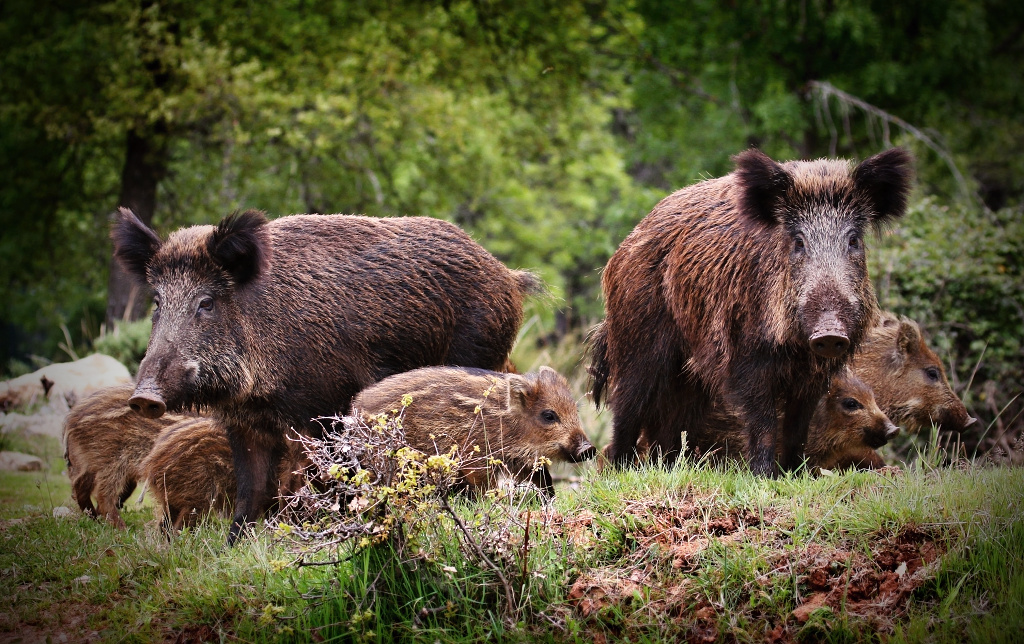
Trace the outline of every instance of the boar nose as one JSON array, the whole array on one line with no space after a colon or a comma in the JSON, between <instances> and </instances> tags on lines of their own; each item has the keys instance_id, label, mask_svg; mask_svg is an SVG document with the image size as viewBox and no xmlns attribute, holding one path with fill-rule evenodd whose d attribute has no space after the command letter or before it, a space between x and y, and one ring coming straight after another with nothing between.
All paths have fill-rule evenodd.
<instances>
[{"instance_id":1,"label":"boar nose","mask_svg":"<svg viewBox=\"0 0 1024 644\"><path fill-rule=\"evenodd\" d=\"M885 434L886 440L890 440L896 436L899 431L899 427L894 424L890 421L887 421L886 426L886 430Z\"/></svg>"},{"instance_id":2,"label":"boar nose","mask_svg":"<svg viewBox=\"0 0 1024 644\"><path fill-rule=\"evenodd\" d=\"M968 417L964 424L964 428L968 427L977 422L977 418L973 417L968 416Z\"/></svg>"},{"instance_id":3,"label":"boar nose","mask_svg":"<svg viewBox=\"0 0 1024 644\"><path fill-rule=\"evenodd\" d=\"M827 358L836 358L842 356L849 347L850 343L846 333L845 326L834 312L827 312L822 315L815 326L809 338L811 349L817 354Z\"/></svg>"},{"instance_id":4,"label":"boar nose","mask_svg":"<svg viewBox=\"0 0 1024 644\"><path fill-rule=\"evenodd\" d=\"M828 335L816 336L811 338L811 347L814 352L823 357L830 358L837 358L843 355L849 347L849 339L843 335L833 335Z\"/></svg>"},{"instance_id":5,"label":"boar nose","mask_svg":"<svg viewBox=\"0 0 1024 644\"><path fill-rule=\"evenodd\" d=\"M576 452L576 460L581 461L590 460L596 456L596 449L588 440L584 439L578 446Z\"/></svg>"},{"instance_id":6,"label":"boar nose","mask_svg":"<svg viewBox=\"0 0 1024 644\"><path fill-rule=\"evenodd\" d=\"M136 392L129 400L129 405L132 410L148 418L160 418L166 411L166 405L160 396L152 392Z\"/></svg>"}]
</instances>

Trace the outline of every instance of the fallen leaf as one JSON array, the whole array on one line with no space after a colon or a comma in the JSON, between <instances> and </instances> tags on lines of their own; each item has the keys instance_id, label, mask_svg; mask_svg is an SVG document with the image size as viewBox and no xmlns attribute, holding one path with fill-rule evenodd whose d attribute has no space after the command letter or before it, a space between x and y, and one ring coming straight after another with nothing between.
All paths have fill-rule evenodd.
<instances>
[{"instance_id":1,"label":"fallen leaf","mask_svg":"<svg viewBox=\"0 0 1024 644\"><path fill-rule=\"evenodd\" d=\"M805 623L814 611L824 606L827 598L827 593L818 593L809 598L806 602L797 607L791 614L794 617L801 623Z\"/></svg>"}]
</instances>

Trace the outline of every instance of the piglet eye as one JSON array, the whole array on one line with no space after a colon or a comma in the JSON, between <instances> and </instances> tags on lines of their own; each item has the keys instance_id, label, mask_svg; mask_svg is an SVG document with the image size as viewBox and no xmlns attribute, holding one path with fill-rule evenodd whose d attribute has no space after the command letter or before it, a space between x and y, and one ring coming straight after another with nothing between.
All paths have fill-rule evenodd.
<instances>
[{"instance_id":1,"label":"piglet eye","mask_svg":"<svg viewBox=\"0 0 1024 644\"><path fill-rule=\"evenodd\" d=\"M851 398L845 398L841 403L844 409L848 411L854 411L858 410L862 408L860 402L855 399Z\"/></svg>"},{"instance_id":2,"label":"piglet eye","mask_svg":"<svg viewBox=\"0 0 1024 644\"><path fill-rule=\"evenodd\" d=\"M214 305L214 300L210 297L203 297L198 304L198 311L208 312L212 310Z\"/></svg>"},{"instance_id":3,"label":"piglet eye","mask_svg":"<svg viewBox=\"0 0 1024 644\"><path fill-rule=\"evenodd\" d=\"M940 377L939 370L935 367L929 367L924 369L926 376L933 382L938 382Z\"/></svg>"},{"instance_id":4,"label":"piglet eye","mask_svg":"<svg viewBox=\"0 0 1024 644\"><path fill-rule=\"evenodd\" d=\"M554 423L558 422L559 418L556 412L552 410L544 410L540 415L543 421L547 423Z\"/></svg>"}]
</instances>

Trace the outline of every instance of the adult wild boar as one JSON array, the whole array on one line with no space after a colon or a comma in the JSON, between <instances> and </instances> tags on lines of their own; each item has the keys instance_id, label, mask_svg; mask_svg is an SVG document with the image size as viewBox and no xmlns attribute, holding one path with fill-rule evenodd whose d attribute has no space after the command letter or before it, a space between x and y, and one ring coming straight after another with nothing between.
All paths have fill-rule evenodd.
<instances>
[{"instance_id":1,"label":"adult wild boar","mask_svg":"<svg viewBox=\"0 0 1024 644\"><path fill-rule=\"evenodd\" d=\"M961 432L975 422L950 386L941 361L925 342L918 324L908 318L885 312L867 335L861 347L852 358L852 366L857 375L870 385L881 408L894 422L903 426L911 433L930 428L934 425L943 430Z\"/></svg>"},{"instance_id":2,"label":"adult wild boar","mask_svg":"<svg viewBox=\"0 0 1024 644\"><path fill-rule=\"evenodd\" d=\"M504 365L521 321L523 296L540 288L530 273L509 270L457 227L441 220L417 217L384 219L341 215L293 215L268 222L261 212L251 210L227 217L215 226L196 226L173 232L165 242L124 208L112 229L116 256L131 275L150 284L154 292L153 330L131 405L145 416L158 417L168 409L207 408L228 431L236 473L238 498L228 542L233 542L247 522L257 519L272 503L274 473L285 449L284 433L290 427L319 436L321 428L310 419L346 410L355 392L391 374L429 365L449 364L498 369Z\"/></svg>"},{"instance_id":3,"label":"adult wild boar","mask_svg":"<svg viewBox=\"0 0 1024 644\"><path fill-rule=\"evenodd\" d=\"M878 315L877 303L867 275L864 235L869 225L878 227L903 215L910 186L911 160L908 153L896 147L869 158L855 167L843 160L777 163L756 149L736 155L734 173L687 187L663 199L623 242L607 264L602 280L606 303L606 321L591 347L595 402L599 404L605 385L613 414L612 461L627 465L643 428L670 461L679 453L682 431L701 424L718 399L739 413L746 431L751 469L763 475L776 475L776 436L783 440L782 467L797 466L815 405Z\"/></svg>"},{"instance_id":4,"label":"adult wild boar","mask_svg":"<svg viewBox=\"0 0 1024 644\"><path fill-rule=\"evenodd\" d=\"M581 428L576 402L564 377L549 367L541 367L539 371L521 375L474 369L435 367L394 375L360 392L353 401L352 414L368 421L375 415L400 408L404 396L411 395L411 403L403 410L402 423L408 445L426 454L444 454L455 444L460 461L460 482L472 490L492 488L503 473L519 481L532 480L548 497L554 493L548 468L537 459L545 458L553 462L578 462L594 457L595 450ZM502 462L500 470L489 464L492 458Z\"/></svg>"}]
</instances>

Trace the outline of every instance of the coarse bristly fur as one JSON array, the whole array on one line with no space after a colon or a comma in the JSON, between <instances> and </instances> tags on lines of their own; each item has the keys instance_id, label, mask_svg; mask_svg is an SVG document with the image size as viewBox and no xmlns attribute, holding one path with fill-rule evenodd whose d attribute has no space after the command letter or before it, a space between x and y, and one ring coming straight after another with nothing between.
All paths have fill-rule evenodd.
<instances>
[{"instance_id":1,"label":"coarse bristly fur","mask_svg":"<svg viewBox=\"0 0 1024 644\"><path fill-rule=\"evenodd\" d=\"M408 445L427 454L446 454L453 445L457 446L462 481L472 490L492 488L502 471L520 481L532 480L548 495L553 494L550 475L541 458L556 462L578 462L593 457L594 449L581 427L576 402L565 378L548 367L523 375L464 368L432 367L392 376L364 390L353 401L352 413L367 419L402 408L402 397L411 395L411 403L403 410L402 423ZM501 461L501 466L489 465L492 458Z\"/></svg>"},{"instance_id":2,"label":"coarse bristly fur","mask_svg":"<svg viewBox=\"0 0 1024 644\"><path fill-rule=\"evenodd\" d=\"M755 149L736 156L736 172L682 189L662 200L623 242L607 264L602 279L606 303L606 320L590 339L595 403L605 394L613 413L612 460L627 465L643 430L671 462L680 451L682 431L701 424L719 401L738 411L746 430L751 467L760 474L777 474L776 436L783 440L782 467L798 466L813 408L879 313L868 275L863 235L868 226L880 226L903 215L911 178L911 158L905 151L893 148L855 166L840 160L777 163Z\"/></svg>"},{"instance_id":3,"label":"coarse bristly fur","mask_svg":"<svg viewBox=\"0 0 1024 644\"><path fill-rule=\"evenodd\" d=\"M156 419L143 418L130 409L128 402L134 391L134 384L125 384L101 389L76 403L65 420L63 435L66 461L74 500L83 511L98 517L103 517L118 528L126 527L119 509L136 488L137 483L145 478L143 463L156 439L165 429L186 418L172 413ZM96 498L95 507L91 498L94 493Z\"/></svg>"},{"instance_id":4,"label":"coarse bristly fur","mask_svg":"<svg viewBox=\"0 0 1024 644\"><path fill-rule=\"evenodd\" d=\"M196 226L176 231L164 241L123 208L112 230L116 256L136 279L147 282L154 292L153 330L132 403L141 413L157 417L166 410L206 409L226 428L232 447L238 494L229 541L233 543L244 525L259 518L273 503L275 470L286 450L285 434L290 427L317 437L322 429L311 419L346 411L355 392L385 377L422 366L446 364L498 369L504 366L522 319L522 299L541 288L534 274L508 269L455 225L426 217L377 218L341 215L295 215L269 221L257 210L226 217L218 226Z\"/></svg>"},{"instance_id":5,"label":"coarse bristly fur","mask_svg":"<svg viewBox=\"0 0 1024 644\"><path fill-rule=\"evenodd\" d=\"M926 343L917 322L886 311L869 332L864 342L853 358L852 365L857 375L871 386L878 404L891 419L909 432L929 430L934 424L943 430L960 432L975 422L951 388L941 361Z\"/></svg>"},{"instance_id":6,"label":"coarse bristly fur","mask_svg":"<svg viewBox=\"0 0 1024 644\"><path fill-rule=\"evenodd\" d=\"M236 494L236 485L231 450L226 431L213 418L197 417L173 425L158 438L143 465L149 489L165 530L169 532L192 526L207 515L230 516Z\"/></svg>"},{"instance_id":7,"label":"coarse bristly fur","mask_svg":"<svg viewBox=\"0 0 1024 644\"><path fill-rule=\"evenodd\" d=\"M230 517L236 497L236 481L231 450L227 432L213 417L195 417L180 422L170 427L159 436L142 466L152 497L160 515L164 529L168 533L193 526L207 516ZM306 482L302 473L306 463L300 443L289 440L289 447L277 470L277 497L293 493Z\"/></svg>"},{"instance_id":8,"label":"coarse bristly fur","mask_svg":"<svg viewBox=\"0 0 1024 644\"><path fill-rule=\"evenodd\" d=\"M812 469L879 468L885 464L877 450L898 433L898 429L879 408L870 388L847 367L833 377L828 393L819 400L813 413L803 456L807 466ZM705 425L687 431L687 446L694 459L710 458L713 463L745 459L748 445L740 417L726 409L718 408L711 412ZM651 446L644 435L640 437L636 451L638 461L651 457ZM609 459L606 445L602 460L605 464ZM778 457L783 445L779 443L776 448Z\"/></svg>"}]
</instances>

